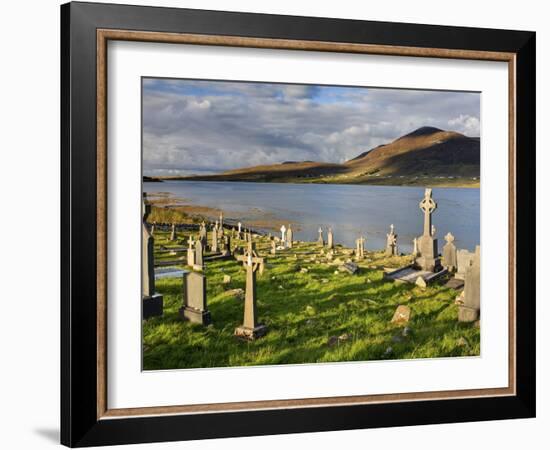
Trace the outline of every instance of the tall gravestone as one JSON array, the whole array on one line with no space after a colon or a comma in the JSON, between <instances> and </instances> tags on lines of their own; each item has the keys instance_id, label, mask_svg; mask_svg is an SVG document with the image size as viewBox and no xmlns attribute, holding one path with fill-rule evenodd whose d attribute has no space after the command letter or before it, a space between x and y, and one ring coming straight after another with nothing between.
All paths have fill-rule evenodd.
<instances>
[{"instance_id":1,"label":"tall gravestone","mask_svg":"<svg viewBox=\"0 0 550 450\"><path fill-rule=\"evenodd\" d=\"M454 244L455 237L449 232L445 237L446 242L447 242L443 248L442 263L443 267L447 269L450 273L451 272L455 271L457 267L457 250Z\"/></svg>"},{"instance_id":2,"label":"tall gravestone","mask_svg":"<svg viewBox=\"0 0 550 450\"><path fill-rule=\"evenodd\" d=\"M143 197L142 210L143 215L142 224L142 316L144 320L154 316L159 316L163 314L163 296L155 292L154 254L154 239L147 229L146 222L150 213L151 207L146 201L145 193Z\"/></svg>"},{"instance_id":3,"label":"tall gravestone","mask_svg":"<svg viewBox=\"0 0 550 450\"><path fill-rule=\"evenodd\" d=\"M217 227L214 227L212 231L211 244L211 246L210 247L212 252L217 252L218 250L218 232Z\"/></svg>"},{"instance_id":4,"label":"tall gravestone","mask_svg":"<svg viewBox=\"0 0 550 450\"><path fill-rule=\"evenodd\" d=\"M356 240L356 258L361 261L364 257L364 245L366 241L366 239L362 236Z\"/></svg>"},{"instance_id":5,"label":"tall gravestone","mask_svg":"<svg viewBox=\"0 0 550 450\"><path fill-rule=\"evenodd\" d=\"M397 256L399 253L397 240L398 236L394 231L394 226L392 223L390 226L390 233L388 234L387 235L386 250L385 252L387 256Z\"/></svg>"},{"instance_id":6,"label":"tall gravestone","mask_svg":"<svg viewBox=\"0 0 550 450\"><path fill-rule=\"evenodd\" d=\"M467 268L471 266L475 255L471 252L465 249L457 250L457 271L455 274L455 278L462 280L465 280L465 276Z\"/></svg>"},{"instance_id":7,"label":"tall gravestone","mask_svg":"<svg viewBox=\"0 0 550 450\"><path fill-rule=\"evenodd\" d=\"M323 231L321 227L319 227L318 232L319 236L317 241L319 245L324 246L324 242Z\"/></svg>"},{"instance_id":8,"label":"tall gravestone","mask_svg":"<svg viewBox=\"0 0 550 450\"><path fill-rule=\"evenodd\" d=\"M334 238L332 228L329 228L327 234L327 248L330 250L334 249Z\"/></svg>"},{"instance_id":9,"label":"tall gravestone","mask_svg":"<svg viewBox=\"0 0 550 450\"><path fill-rule=\"evenodd\" d=\"M473 260L472 265L467 268L466 271L464 287L463 304L458 307L458 320L462 322L471 322L476 320L479 318L480 308L480 246L476 246L475 254Z\"/></svg>"},{"instance_id":10,"label":"tall gravestone","mask_svg":"<svg viewBox=\"0 0 550 450\"><path fill-rule=\"evenodd\" d=\"M289 224L287 232L287 246L288 248L292 248L293 246L293 232L291 228L291 225Z\"/></svg>"},{"instance_id":11,"label":"tall gravestone","mask_svg":"<svg viewBox=\"0 0 550 450\"><path fill-rule=\"evenodd\" d=\"M195 241L194 241L192 236L190 236L187 242L188 242L187 255L187 265L191 267L195 266Z\"/></svg>"},{"instance_id":12,"label":"tall gravestone","mask_svg":"<svg viewBox=\"0 0 550 450\"><path fill-rule=\"evenodd\" d=\"M207 325L211 323L211 315L207 307L206 292L206 278L204 274L193 272L183 274L183 291L184 305L179 311L181 318L197 324Z\"/></svg>"},{"instance_id":13,"label":"tall gravestone","mask_svg":"<svg viewBox=\"0 0 550 450\"><path fill-rule=\"evenodd\" d=\"M419 256L415 259L415 264L423 270L434 272L441 270L441 264L438 255L438 244L437 239L433 236L432 223L432 215L437 207L436 203L432 198L432 189L428 188L425 191L425 195L419 204L419 208L424 212L424 224L423 235L418 238L418 250Z\"/></svg>"},{"instance_id":14,"label":"tall gravestone","mask_svg":"<svg viewBox=\"0 0 550 450\"><path fill-rule=\"evenodd\" d=\"M169 240L171 241L175 241L177 237L176 230L176 228L175 223L172 223L171 230L171 232Z\"/></svg>"},{"instance_id":15,"label":"tall gravestone","mask_svg":"<svg viewBox=\"0 0 550 450\"><path fill-rule=\"evenodd\" d=\"M253 340L261 337L267 333L267 326L258 323L256 307L257 300L256 285L256 273L260 266L264 262L263 258L258 257L253 243L249 242L245 253L236 257L236 259L242 262L246 270L246 287L245 294L244 315L243 324L235 329L234 335L238 337L249 340Z\"/></svg>"},{"instance_id":16,"label":"tall gravestone","mask_svg":"<svg viewBox=\"0 0 550 450\"><path fill-rule=\"evenodd\" d=\"M201 240L198 240L195 244L195 265L192 267L196 270L203 270L204 264L203 255L204 247L203 249L203 244Z\"/></svg>"}]
</instances>

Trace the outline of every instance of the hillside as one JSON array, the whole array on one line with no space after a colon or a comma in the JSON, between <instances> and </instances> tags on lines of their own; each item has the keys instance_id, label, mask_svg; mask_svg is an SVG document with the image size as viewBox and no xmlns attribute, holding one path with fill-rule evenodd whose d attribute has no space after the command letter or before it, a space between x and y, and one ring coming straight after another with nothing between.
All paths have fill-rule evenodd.
<instances>
[{"instance_id":1,"label":"hillside","mask_svg":"<svg viewBox=\"0 0 550 450\"><path fill-rule=\"evenodd\" d=\"M442 130L432 127L422 127L389 143L363 152L356 157L340 164L306 161L290 161L279 164L247 167L229 171L214 175L185 177L179 179L215 181L307 182L318 183L371 184L399 185L466 186L479 187L480 155L480 139L475 137L468 137L456 132Z\"/></svg>"}]
</instances>

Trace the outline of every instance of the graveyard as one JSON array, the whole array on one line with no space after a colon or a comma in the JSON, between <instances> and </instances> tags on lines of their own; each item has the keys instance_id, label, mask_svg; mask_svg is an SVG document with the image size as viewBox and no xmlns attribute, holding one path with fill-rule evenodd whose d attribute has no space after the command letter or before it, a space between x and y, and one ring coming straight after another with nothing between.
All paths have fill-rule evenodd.
<instances>
[{"instance_id":1,"label":"graveyard","mask_svg":"<svg viewBox=\"0 0 550 450\"><path fill-rule=\"evenodd\" d=\"M338 244L338 230L320 228L318 241L293 241L291 228L281 227L282 235L274 236L224 223L223 216L213 224L152 224L147 222L148 213L144 213L144 265L155 266L156 278L152 270L144 272L143 370L151 370L283 364L293 364L472 356L480 355L479 306L470 307L464 304L464 292L470 290L469 298L476 295L475 286L467 281L465 290L453 274L457 253L448 234L442 262L437 254L437 243L430 216L436 207L429 191L419 205L425 216L424 231L412 256L398 252L398 237L391 225L386 248L375 252L364 249L365 237L359 235L354 249ZM404 272L413 274L411 280L399 279ZM470 261L467 272L476 264ZM452 247L454 260L448 256Z\"/></svg>"}]
</instances>

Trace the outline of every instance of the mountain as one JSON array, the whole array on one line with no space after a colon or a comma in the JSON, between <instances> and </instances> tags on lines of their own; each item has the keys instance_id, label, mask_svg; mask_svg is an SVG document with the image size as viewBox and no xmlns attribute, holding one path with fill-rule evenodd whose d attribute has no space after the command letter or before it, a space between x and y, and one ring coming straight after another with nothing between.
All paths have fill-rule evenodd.
<instances>
[{"instance_id":1,"label":"mountain","mask_svg":"<svg viewBox=\"0 0 550 450\"><path fill-rule=\"evenodd\" d=\"M469 137L453 131L446 131L433 127L422 127L387 144L381 145L361 153L354 158L340 164L305 161L288 161L278 164L247 167L224 172L217 175L185 177L185 179L222 181L303 182L403 185L472 186L479 186L480 160L480 139L476 137Z\"/></svg>"}]
</instances>

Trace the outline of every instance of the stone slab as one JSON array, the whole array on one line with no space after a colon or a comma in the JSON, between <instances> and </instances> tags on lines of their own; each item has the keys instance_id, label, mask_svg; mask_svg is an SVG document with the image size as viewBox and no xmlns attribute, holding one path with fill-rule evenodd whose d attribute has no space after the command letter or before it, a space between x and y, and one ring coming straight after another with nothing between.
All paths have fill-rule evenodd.
<instances>
[{"instance_id":1,"label":"stone slab","mask_svg":"<svg viewBox=\"0 0 550 450\"><path fill-rule=\"evenodd\" d=\"M163 267L161 268L157 268L155 271L155 279L170 278L180 278L186 273L188 273L188 271L182 269L171 267Z\"/></svg>"},{"instance_id":2,"label":"stone slab","mask_svg":"<svg viewBox=\"0 0 550 450\"><path fill-rule=\"evenodd\" d=\"M384 273L384 278L387 279L414 284L416 283L418 278L421 277L427 285L428 284L436 280L447 273L447 269L443 269L438 272L433 272L425 270L415 269L411 264L410 266L406 266L385 274Z\"/></svg>"}]
</instances>

